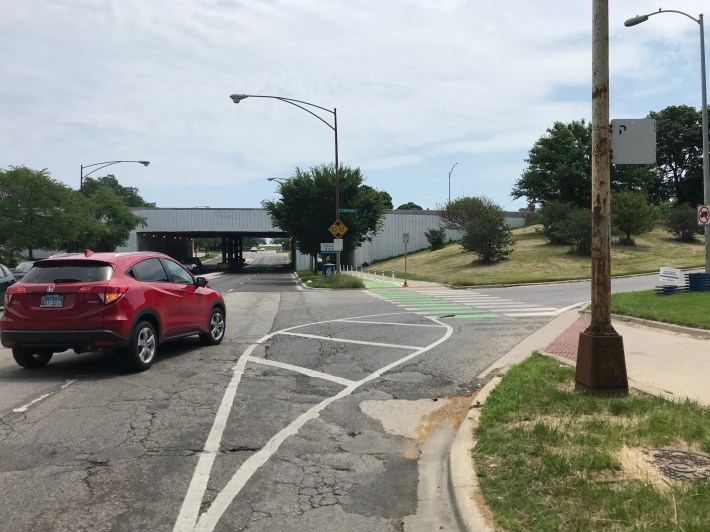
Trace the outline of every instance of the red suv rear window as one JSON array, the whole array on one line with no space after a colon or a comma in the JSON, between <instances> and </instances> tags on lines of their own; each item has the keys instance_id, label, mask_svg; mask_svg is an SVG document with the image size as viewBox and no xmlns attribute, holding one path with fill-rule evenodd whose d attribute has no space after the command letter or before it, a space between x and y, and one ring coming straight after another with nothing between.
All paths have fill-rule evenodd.
<instances>
[{"instance_id":1,"label":"red suv rear window","mask_svg":"<svg viewBox=\"0 0 710 532\"><path fill-rule=\"evenodd\" d=\"M105 281L110 280L113 274L113 268L108 264L101 262L83 260L79 261L56 261L38 262L22 279L22 283L36 283L41 284L45 283L54 284L77 282L86 282Z\"/></svg>"}]
</instances>

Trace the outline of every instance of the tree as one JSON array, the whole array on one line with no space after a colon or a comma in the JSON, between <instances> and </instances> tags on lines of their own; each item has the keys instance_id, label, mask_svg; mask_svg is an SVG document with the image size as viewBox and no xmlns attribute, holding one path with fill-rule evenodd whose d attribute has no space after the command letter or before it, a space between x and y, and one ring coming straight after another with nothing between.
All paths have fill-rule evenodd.
<instances>
[{"instance_id":1,"label":"tree","mask_svg":"<svg viewBox=\"0 0 710 532\"><path fill-rule=\"evenodd\" d=\"M270 215L275 225L296 239L298 248L302 253L314 256L320 252L320 243L334 240L328 229L335 220L335 182L334 165L319 165L305 172L297 168L293 176L279 183L280 200L274 201L265 201L261 203ZM348 229L343 238L344 251L352 251L379 231L383 223L382 219L391 202L391 197L386 193L363 184L364 178L359 169L342 166L339 171L340 206L355 209L355 213L342 214L340 218Z\"/></svg>"},{"instance_id":2,"label":"tree","mask_svg":"<svg viewBox=\"0 0 710 532\"><path fill-rule=\"evenodd\" d=\"M530 203L544 205L552 200L584 208L591 206L591 125L582 120L568 123L556 122L532 147L527 160L528 165L512 190L511 196L515 198L526 197ZM650 196L654 190L656 174L656 168L651 165L611 165L611 185L613 191L622 190L638 191Z\"/></svg>"},{"instance_id":3,"label":"tree","mask_svg":"<svg viewBox=\"0 0 710 532\"><path fill-rule=\"evenodd\" d=\"M429 242L430 248L432 251L440 249L444 247L446 235L446 230L442 227L440 228L431 228L425 232L425 236Z\"/></svg>"},{"instance_id":4,"label":"tree","mask_svg":"<svg viewBox=\"0 0 710 532\"><path fill-rule=\"evenodd\" d=\"M492 203L490 200L480 197L463 197L447 203L444 207L439 207L440 215L448 229L459 230L464 230L465 226L471 221L478 219L486 209L488 205Z\"/></svg>"},{"instance_id":5,"label":"tree","mask_svg":"<svg viewBox=\"0 0 710 532\"><path fill-rule=\"evenodd\" d=\"M31 260L35 249L57 249L62 227L65 225L65 206L73 191L63 184L51 178L47 169L36 171L24 166L12 166L7 170L0 170L0 234L4 235L4 246L16 252L27 249Z\"/></svg>"},{"instance_id":6,"label":"tree","mask_svg":"<svg viewBox=\"0 0 710 532\"><path fill-rule=\"evenodd\" d=\"M649 116L657 121L657 161L660 171L656 183L654 200L658 202L675 198L679 204L687 203L694 204L702 203L703 195L702 148L702 127L701 112L689 106L668 106L660 112L651 112Z\"/></svg>"},{"instance_id":7,"label":"tree","mask_svg":"<svg viewBox=\"0 0 710 532\"><path fill-rule=\"evenodd\" d=\"M501 207L487 200L482 199L482 208L478 213L476 218L468 221L464 227L464 233L461 243L464 250L475 252L478 256L480 262L486 264L506 260L514 248L511 231L505 220L505 214Z\"/></svg>"},{"instance_id":8,"label":"tree","mask_svg":"<svg viewBox=\"0 0 710 532\"><path fill-rule=\"evenodd\" d=\"M76 225L65 222L65 230L61 233L65 235L59 240L60 247L68 251L80 251L87 248L96 251L112 251L126 243L131 232L136 226L145 224L145 219L133 214L122 198L117 195L108 187L99 187L90 199L79 197L70 198L70 201L79 203L83 217Z\"/></svg>"},{"instance_id":9,"label":"tree","mask_svg":"<svg viewBox=\"0 0 710 532\"><path fill-rule=\"evenodd\" d=\"M684 242L695 242L696 238L695 235L701 233L697 221L697 209L691 205L685 204L680 204L668 209L666 213L665 225L668 231Z\"/></svg>"},{"instance_id":10,"label":"tree","mask_svg":"<svg viewBox=\"0 0 710 532\"><path fill-rule=\"evenodd\" d=\"M636 245L632 235L638 235L649 231L653 229L658 218L658 208L648 202L644 194L639 192L621 191L614 194L611 204L611 217L612 225L616 227L626 235L625 239L620 239L620 243L624 245Z\"/></svg>"},{"instance_id":11,"label":"tree","mask_svg":"<svg viewBox=\"0 0 710 532\"><path fill-rule=\"evenodd\" d=\"M582 120L568 123L557 122L533 145L526 160L528 164L522 175L517 181L511 193L514 198L526 197L529 202L541 204L554 200L579 206L591 206L591 125Z\"/></svg>"},{"instance_id":12,"label":"tree","mask_svg":"<svg viewBox=\"0 0 710 532\"><path fill-rule=\"evenodd\" d=\"M114 175L110 174L104 177L94 178L88 177L84 179L83 184L80 191L85 197L90 198L95 195L100 188L107 188L111 190L130 208L145 207L155 207L155 203L146 202L140 195L138 189L134 187L125 187L120 184Z\"/></svg>"},{"instance_id":13,"label":"tree","mask_svg":"<svg viewBox=\"0 0 710 532\"><path fill-rule=\"evenodd\" d=\"M408 202L397 207L398 210L423 210L422 207L417 204L412 202Z\"/></svg>"}]
</instances>

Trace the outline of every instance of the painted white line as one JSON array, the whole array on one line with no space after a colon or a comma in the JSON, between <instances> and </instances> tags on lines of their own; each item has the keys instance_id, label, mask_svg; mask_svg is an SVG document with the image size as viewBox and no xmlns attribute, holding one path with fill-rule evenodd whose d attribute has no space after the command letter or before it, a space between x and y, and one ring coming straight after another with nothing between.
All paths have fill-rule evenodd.
<instances>
[{"instance_id":1,"label":"painted white line","mask_svg":"<svg viewBox=\"0 0 710 532\"><path fill-rule=\"evenodd\" d=\"M352 385L355 381L339 377L302 367L276 361L249 356L248 359L249 362L280 368L299 373L312 377L330 381L347 386Z\"/></svg>"},{"instance_id":2,"label":"painted white line","mask_svg":"<svg viewBox=\"0 0 710 532\"><path fill-rule=\"evenodd\" d=\"M433 319L441 327L446 329L445 334L438 340L378 370L367 377L348 386L338 394L319 403L303 414L269 440L263 448L252 456L242 465L205 513L197 520L212 468L226 424L227 419L234 403L237 388L243 374L246 363L254 349L276 335L300 328L341 320L330 320L299 325L268 334L246 349L233 369L233 376L222 399L218 412L194 473L174 527L174 532L201 530L210 532L214 530L224 512L254 473L276 452L281 444L291 435L295 434L308 420L316 418L321 411L333 402L350 394L364 384L379 377L386 372L426 352L447 340L453 334L453 327ZM353 317L352 320L402 314L402 312Z\"/></svg>"},{"instance_id":3,"label":"painted white line","mask_svg":"<svg viewBox=\"0 0 710 532\"><path fill-rule=\"evenodd\" d=\"M333 320L337 322L348 323L386 325L402 326L411 327L439 328L443 327L438 325L420 324L401 323L395 322L386 322L364 321L352 319L340 319L338 320Z\"/></svg>"},{"instance_id":4,"label":"painted white line","mask_svg":"<svg viewBox=\"0 0 710 532\"><path fill-rule=\"evenodd\" d=\"M66 380L64 385L61 386L61 389L65 389L72 384L78 381L78 379L73 379L71 380Z\"/></svg>"},{"instance_id":5,"label":"painted white line","mask_svg":"<svg viewBox=\"0 0 710 532\"><path fill-rule=\"evenodd\" d=\"M235 289L230 289L229 288L228 293L233 291Z\"/></svg>"},{"instance_id":6,"label":"painted white line","mask_svg":"<svg viewBox=\"0 0 710 532\"><path fill-rule=\"evenodd\" d=\"M591 303L588 301L584 302L576 303L563 308L557 310L557 314L560 314L565 312L574 308L585 306Z\"/></svg>"},{"instance_id":7,"label":"painted white line","mask_svg":"<svg viewBox=\"0 0 710 532\"><path fill-rule=\"evenodd\" d=\"M506 310L510 310L531 311L538 310L553 311L557 311L557 308L553 307L542 307L535 305L514 305L477 305L476 308L483 308L498 309L502 311Z\"/></svg>"},{"instance_id":8,"label":"painted white line","mask_svg":"<svg viewBox=\"0 0 710 532\"><path fill-rule=\"evenodd\" d=\"M210 432L201 454L174 527L174 531L182 531L193 530L197 521L202 500L207 486L214 461L216 457L229 414L232 408L238 385L243 374L246 363L251 353L260 342L268 337L264 337L255 344L249 346L232 369L233 375L226 389Z\"/></svg>"},{"instance_id":9,"label":"painted white line","mask_svg":"<svg viewBox=\"0 0 710 532\"><path fill-rule=\"evenodd\" d=\"M527 317L548 316L554 316L558 315L557 312L533 312L519 313L503 313L504 316L511 317Z\"/></svg>"},{"instance_id":10,"label":"painted white line","mask_svg":"<svg viewBox=\"0 0 710 532\"><path fill-rule=\"evenodd\" d=\"M25 412L33 405L52 395L55 392L51 392L42 395L34 399L28 403L20 407L13 409L12 412L16 413L20 413Z\"/></svg>"},{"instance_id":11,"label":"painted white line","mask_svg":"<svg viewBox=\"0 0 710 532\"><path fill-rule=\"evenodd\" d=\"M38 397L34 399L28 403L20 407L13 409L12 412L17 413L23 413L27 411L30 407L39 402L54 394L56 392L49 392ZM79 379L68 379L60 388L60 390L66 389L67 387L76 382Z\"/></svg>"},{"instance_id":12,"label":"painted white line","mask_svg":"<svg viewBox=\"0 0 710 532\"><path fill-rule=\"evenodd\" d=\"M288 335L312 339L330 341L344 343L350 343L364 345L413 350L418 350L422 348L419 346L413 346L394 344L380 343L347 339L334 337L327 337L302 333L284 332L280 332L276 334ZM327 322L322 322L325 323L331 322L335 320L330 320Z\"/></svg>"},{"instance_id":13,"label":"painted white line","mask_svg":"<svg viewBox=\"0 0 710 532\"><path fill-rule=\"evenodd\" d=\"M206 532L212 532L218 524L220 519L231 503L255 472L275 454L282 443L290 436L295 435L305 423L318 417L321 411L334 402L353 393L359 387L379 377L386 372L426 352L447 340L453 332L453 328L441 322L437 322L447 329L445 334L438 340L380 369L361 380L352 384L333 397L324 400L307 411L270 439L264 447L246 460L214 500L205 513L199 518L195 530Z\"/></svg>"}]
</instances>

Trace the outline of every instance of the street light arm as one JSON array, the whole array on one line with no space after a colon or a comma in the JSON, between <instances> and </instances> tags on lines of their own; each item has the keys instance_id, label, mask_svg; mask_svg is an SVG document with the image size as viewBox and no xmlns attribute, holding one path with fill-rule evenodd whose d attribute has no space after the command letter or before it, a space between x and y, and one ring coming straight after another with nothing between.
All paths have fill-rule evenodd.
<instances>
[{"instance_id":1,"label":"street light arm","mask_svg":"<svg viewBox=\"0 0 710 532\"><path fill-rule=\"evenodd\" d=\"M150 163L150 161L136 160L117 160L115 161L107 161L95 163L87 165L81 165L80 184L80 189L83 185L83 180L90 175L95 172L109 166L120 163L128 162L141 164L147 167ZM99 167L85 174L83 169L93 167L98 166Z\"/></svg>"},{"instance_id":2,"label":"street light arm","mask_svg":"<svg viewBox=\"0 0 710 532\"><path fill-rule=\"evenodd\" d=\"M236 105L242 100L248 98L261 98L276 99L288 103L301 109L315 117L326 125L331 129L335 131L335 127L318 115L305 107L304 105L313 107L329 113L335 116L334 111L318 105L300 100L277 96L261 95L232 94L230 97Z\"/></svg>"},{"instance_id":3,"label":"street light arm","mask_svg":"<svg viewBox=\"0 0 710 532\"><path fill-rule=\"evenodd\" d=\"M681 11L675 10L663 10L659 9L659 11L649 13L645 15L641 15L627 19L624 23L625 26L628 27L634 26L647 21L650 16L652 16L663 13L675 13L683 15L689 18L695 22L701 25L701 19L697 19L693 17L687 13Z\"/></svg>"}]
</instances>

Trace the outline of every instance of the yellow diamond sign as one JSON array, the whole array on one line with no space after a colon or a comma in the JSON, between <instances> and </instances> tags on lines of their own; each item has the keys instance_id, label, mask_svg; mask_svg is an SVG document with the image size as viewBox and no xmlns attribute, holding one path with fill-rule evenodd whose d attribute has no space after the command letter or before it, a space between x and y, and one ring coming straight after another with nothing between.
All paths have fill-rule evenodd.
<instances>
[{"instance_id":1,"label":"yellow diamond sign","mask_svg":"<svg viewBox=\"0 0 710 532\"><path fill-rule=\"evenodd\" d=\"M341 238L349 230L342 221L336 220L329 228L330 233L336 238Z\"/></svg>"}]
</instances>

